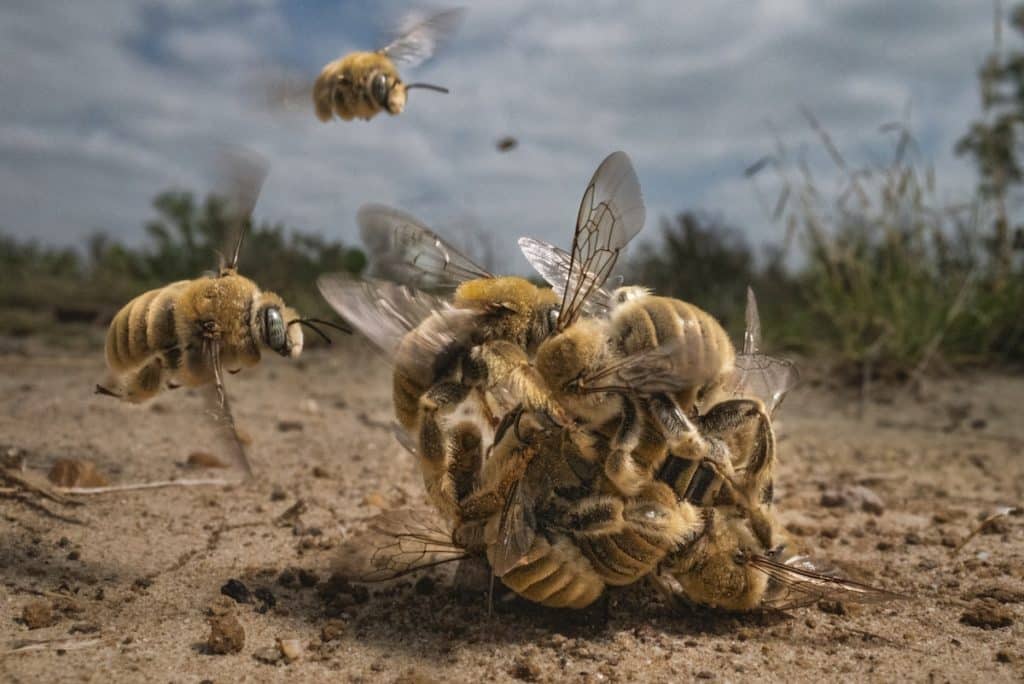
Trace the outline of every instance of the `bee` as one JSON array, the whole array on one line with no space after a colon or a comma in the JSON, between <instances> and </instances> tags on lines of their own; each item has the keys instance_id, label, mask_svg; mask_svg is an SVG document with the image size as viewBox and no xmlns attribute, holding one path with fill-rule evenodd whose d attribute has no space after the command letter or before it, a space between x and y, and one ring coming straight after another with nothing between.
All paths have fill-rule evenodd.
<instances>
[{"instance_id":1,"label":"bee","mask_svg":"<svg viewBox=\"0 0 1024 684\"><path fill-rule=\"evenodd\" d=\"M412 68L428 60L447 36L455 30L463 14L462 9L450 9L435 14L414 24L386 46L378 50L354 52L336 59L324 66L312 87L312 99L316 116L321 122L327 122L336 117L346 121L356 118L368 120L384 111L392 115L401 114L405 107L408 91L419 88L447 94L447 88L426 83L404 83L399 75L397 64ZM271 94L276 99L281 99L296 88L290 84L281 87L283 93Z\"/></svg>"},{"instance_id":2,"label":"bee","mask_svg":"<svg viewBox=\"0 0 1024 684\"><path fill-rule=\"evenodd\" d=\"M443 417L474 395L492 427L497 421L488 407L494 395L509 394L505 407L522 403L530 410L544 411L565 427L573 422L555 402L531 360L540 344L555 331L572 324L582 313L589 293L600 287L608 271L593 271L588 265L612 265L620 249L643 227L644 211L638 180L626 153L615 152L600 163L584 193L578 214L574 252L577 261L569 276L572 287L559 299L551 289L539 288L521 277L494 277L417 220L401 212L374 204L361 209L358 216L361 231L380 268L412 287L379 280L356 281L345 276L323 275L317 283L325 299L394 362L393 399L398 424L417 439L419 459L430 497L447 518L457 519L459 506L446 447L451 437L444 428ZM419 288L455 290L450 300Z\"/></svg>"},{"instance_id":3,"label":"bee","mask_svg":"<svg viewBox=\"0 0 1024 684\"><path fill-rule=\"evenodd\" d=\"M143 402L165 389L214 385L220 410L233 432L234 423L224 386L224 375L258 363L264 348L293 359L301 353L304 341L301 325L307 326L329 341L316 323L346 331L343 326L318 319L303 319L276 294L261 290L255 283L238 272L238 262L249 217L266 174L266 164L250 155L233 154L229 162L232 177L233 231L237 236L229 260L222 260L217 274L176 282L144 293L129 301L114 317L106 335L105 356L110 378L105 385L96 385L96 393L135 403ZM252 474L243 450L239 455L247 474Z\"/></svg>"},{"instance_id":4,"label":"bee","mask_svg":"<svg viewBox=\"0 0 1024 684\"><path fill-rule=\"evenodd\" d=\"M700 606L736 612L765 609L786 610L825 600L862 603L873 603L905 599L905 595L845 578L824 563L800 555L786 554L786 543L766 544L752 527L749 519L733 506L709 508L703 511L704 528L694 541L667 555L658 571L649 577L675 607Z\"/></svg>"},{"instance_id":5,"label":"bee","mask_svg":"<svg viewBox=\"0 0 1024 684\"><path fill-rule=\"evenodd\" d=\"M612 456L605 463L609 479L626 495L634 494L654 477L670 453L690 463L693 476L699 464L706 474L713 471L728 477L729 465L702 435L693 420L699 409L714 405L711 398L769 391L772 411L798 377L791 363L759 354L760 324L752 291L748 292L748 329L742 354L738 356L726 332L712 315L693 305L674 298L656 297L643 287L628 286L594 297L591 305L603 314L567 328L543 342L534 361L558 403L590 425L615 433ZM529 238L519 240L523 253L540 274L558 291L567 291L571 257L558 248ZM774 443L763 432L772 429L765 413L759 440ZM729 408L743 414L750 406L732 403Z\"/></svg>"}]
</instances>

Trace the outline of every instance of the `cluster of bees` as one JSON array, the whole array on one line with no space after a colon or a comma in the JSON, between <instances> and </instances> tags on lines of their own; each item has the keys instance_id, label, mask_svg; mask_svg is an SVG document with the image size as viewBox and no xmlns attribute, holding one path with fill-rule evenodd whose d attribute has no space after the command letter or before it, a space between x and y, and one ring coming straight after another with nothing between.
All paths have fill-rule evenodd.
<instances>
[{"instance_id":1,"label":"cluster of bees","mask_svg":"<svg viewBox=\"0 0 1024 684\"><path fill-rule=\"evenodd\" d=\"M673 603L740 611L793 606L817 600L880 601L894 595L842 577L787 549L772 506L776 456L773 414L798 378L793 364L762 354L756 299L749 292L745 338L739 353L716 318L692 304L633 285L604 289L623 249L645 224L645 208L636 174L626 153L616 151L602 162L584 190L569 252L530 237L519 240L523 253L550 287L540 287L522 277L491 275L418 220L389 206L365 205L356 217L376 276L323 275L317 285L328 303L393 362L392 387L397 436L418 462L432 509L391 512L373 522L363 566L354 579L384 580L452 560L485 559L495 577L520 596L548 607L585 608L612 588L647 581ZM294 358L303 350L302 326L343 326L302 316L237 272L242 236L265 169L250 160L237 164L237 240L217 272L145 293L128 303L113 320L105 343L110 379L96 391L136 403L177 385L215 387L224 420L233 427L223 375L257 363L263 349ZM318 117L369 118L379 111L401 112L407 91L390 60L400 54L429 55L441 32L455 17L446 13L429 19L380 52L353 54L326 66L312 93ZM249 469L241 442L236 440L240 462Z\"/></svg>"}]
</instances>

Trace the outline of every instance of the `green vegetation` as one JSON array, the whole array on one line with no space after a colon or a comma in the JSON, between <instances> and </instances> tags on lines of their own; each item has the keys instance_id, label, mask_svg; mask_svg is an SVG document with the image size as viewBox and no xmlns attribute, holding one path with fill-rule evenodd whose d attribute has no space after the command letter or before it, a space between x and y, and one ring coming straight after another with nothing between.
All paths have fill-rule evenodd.
<instances>
[{"instance_id":1,"label":"green vegetation","mask_svg":"<svg viewBox=\"0 0 1024 684\"><path fill-rule=\"evenodd\" d=\"M79 326L77 331L91 335L91 329L109 321L119 308L141 292L179 280L197 277L217 267L218 254L227 250L232 223L222 200L212 195L200 204L191 193L174 191L161 193L153 202L158 216L144 227L150 243L137 249L129 248L100 233L91 238L84 253L68 248L55 248L17 241L0 234L0 333L18 335L39 332L66 340L69 331L54 325L67 323ZM258 283L262 289L275 291L306 316L334 317L315 289L314 279L323 272L336 271L361 272L367 260L362 252L311 234L286 230L283 225L266 223L250 227L240 256L240 271Z\"/></svg>"}]
</instances>

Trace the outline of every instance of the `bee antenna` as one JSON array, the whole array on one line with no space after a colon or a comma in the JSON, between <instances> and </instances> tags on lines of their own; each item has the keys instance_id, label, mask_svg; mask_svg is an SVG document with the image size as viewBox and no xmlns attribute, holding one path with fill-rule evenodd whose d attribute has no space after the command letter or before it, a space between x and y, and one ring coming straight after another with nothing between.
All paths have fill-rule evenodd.
<instances>
[{"instance_id":1,"label":"bee antenna","mask_svg":"<svg viewBox=\"0 0 1024 684\"><path fill-rule=\"evenodd\" d=\"M426 89L446 94L450 93L447 88L431 84L423 83L412 83L406 85L404 89L409 90L417 88Z\"/></svg>"},{"instance_id":2,"label":"bee antenna","mask_svg":"<svg viewBox=\"0 0 1024 684\"><path fill-rule=\"evenodd\" d=\"M333 343L327 335L308 320L304 319L297 319L292 321L288 325L288 327L297 324L303 325L309 328L318 334L322 338L324 339L327 344Z\"/></svg>"},{"instance_id":3,"label":"bee antenna","mask_svg":"<svg viewBox=\"0 0 1024 684\"><path fill-rule=\"evenodd\" d=\"M352 329L348 325L343 323L341 324L317 318L310 318L305 320L329 327L348 334L352 334Z\"/></svg>"}]
</instances>

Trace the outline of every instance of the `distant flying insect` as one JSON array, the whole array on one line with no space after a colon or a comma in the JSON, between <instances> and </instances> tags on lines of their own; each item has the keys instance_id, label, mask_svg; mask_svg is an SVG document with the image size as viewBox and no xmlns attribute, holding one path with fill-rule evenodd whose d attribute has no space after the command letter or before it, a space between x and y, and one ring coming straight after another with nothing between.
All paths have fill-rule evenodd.
<instances>
[{"instance_id":1,"label":"distant flying insect","mask_svg":"<svg viewBox=\"0 0 1024 684\"><path fill-rule=\"evenodd\" d=\"M408 91L417 87L447 94L447 88L424 83L403 83L395 64L411 67L421 64L433 55L441 41L455 29L463 13L462 9L451 9L433 15L411 27L388 45L374 52L353 52L324 66L313 87L312 97L317 117L325 123L336 117L346 121L358 118L369 120L382 111L396 116L404 110Z\"/></svg>"},{"instance_id":2,"label":"distant flying insect","mask_svg":"<svg viewBox=\"0 0 1024 684\"><path fill-rule=\"evenodd\" d=\"M507 152L515 149L518 145L518 140L514 137L510 136L506 136L501 138L495 143L496 147L499 152Z\"/></svg>"},{"instance_id":3,"label":"distant flying insect","mask_svg":"<svg viewBox=\"0 0 1024 684\"><path fill-rule=\"evenodd\" d=\"M232 374L260 362L261 346L286 357L297 358L304 347L301 323L327 339L316 323L349 332L341 326L317 319L303 319L276 294L261 290L254 282L238 273L238 261L246 228L267 170L262 160L232 154L230 166L236 240L229 261L221 263L217 274L177 282L143 293L129 302L114 316L106 337L105 352L110 379L106 385L97 385L96 393L135 403L145 401L162 391L183 385L193 387L214 384L220 409L231 430L235 428L223 382L225 369ZM247 473L251 472L243 451L238 455Z\"/></svg>"}]
</instances>

